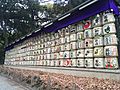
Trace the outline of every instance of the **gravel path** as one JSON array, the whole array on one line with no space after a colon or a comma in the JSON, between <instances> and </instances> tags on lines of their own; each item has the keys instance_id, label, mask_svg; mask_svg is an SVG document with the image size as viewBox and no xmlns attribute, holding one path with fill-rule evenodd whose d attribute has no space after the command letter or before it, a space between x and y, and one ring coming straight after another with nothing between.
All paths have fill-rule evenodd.
<instances>
[{"instance_id":1,"label":"gravel path","mask_svg":"<svg viewBox=\"0 0 120 90\"><path fill-rule=\"evenodd\" d=\"M5 77L1 76L0 77L0 90L30 90L26 88L21 85L20 85L17 83Z\"/></svg>"}]
</instances>

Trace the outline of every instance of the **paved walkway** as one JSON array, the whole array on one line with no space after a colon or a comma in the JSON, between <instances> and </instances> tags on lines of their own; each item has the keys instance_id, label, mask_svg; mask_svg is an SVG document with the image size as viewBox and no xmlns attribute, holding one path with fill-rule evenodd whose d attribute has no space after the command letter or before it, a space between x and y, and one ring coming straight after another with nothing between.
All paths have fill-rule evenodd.
<instances>
[{"instance_id":1,"label":"paved walkway","mask_svg":"<svg viewBox=\"0 0 120 90\"><path fill-rule=\"evenodd\" d=\"M5 77L1 76L0 77L0 90L30 90L26 88L21 85L20 85L17 83Z\"/></svg>"}]
</instances>

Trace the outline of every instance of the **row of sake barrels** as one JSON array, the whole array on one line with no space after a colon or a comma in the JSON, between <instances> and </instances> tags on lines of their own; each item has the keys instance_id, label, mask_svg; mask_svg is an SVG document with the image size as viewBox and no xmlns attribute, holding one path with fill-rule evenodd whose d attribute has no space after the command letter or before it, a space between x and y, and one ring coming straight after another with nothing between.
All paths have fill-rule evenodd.
<instances>
[{"instance_id":1,"label":"row of sake barrels","mask_svg":"<svg viewBox=\"0 0 120 90\"><path fill-rule=\"evenodd\" d=\"M69 35L71 36L67 36L55 39L56 40L52 40L50 39L46 41L48 42L44 42L43 39L39 39L41 41L42 40L42 43L39 43L35 45L33 45L34 49L38 48L42 48L47 47L58 45L71 42L71 41L82 40L88 38L94 38L92 37L96 38L98 36L106 35L104 36L107 37L107 34L111 34L116 33L116 31L115 24L113 23L108 23L110 24L106 24L103 26L103 30L102 27L96 27L92 29L83 30L85 31L83 32L79 32L71 34ZM45 40L47 37L44 37Z\"/></svg>"},{"instance_id":2,"label":"row of sake barrels","mask_svg":"<svg viewBox=\"0 0 120 90\"><path fill-rule=\"evenodd\" d=\"M67 59L53 60L46 60L32 61L22 61L8 62L4 62L8 65L35 65L50 66L64 66L65 67L69 66L76 67L85 67L94 68L92 67L99 68L118 68L118 58L114 57L111 58L111 57L107 58L90 58L80 59L82 58L74 59Z\"/></svg>"},{"instance_id":3,"label":"row of sake barrels","mask_svg":"<svg viewBox=\"0 0 120 90\"><path fill-rule=\"evenodd\" d=\"M61 60L63 59L59 60L45 60L38 62L37 66L38 65L41 64L39 65L52 66L67 66L82 67L89 67L93 68L91 67L100 68L118 68L118 58L114 57L115 58L96 58L92 59L94 58L90 58L80 59L82 58L76 59L65 59Z\"/></svg>"},{"instance_id":4,"label":"row of sake barrels","mask_svg":"<svg viewBox=\"0 0 120 90\"><path fill-rule=\"evenodd\" d=\"M78 39L83 39L83 36L84 36L84 38L92 37L92 36L96 36L96 35L108 34L108 33L115 33L116 32L115 25L114 23L109 23L109 24L106 24L103 26L103 33L101 27L97 27L93 29L93 35L92 35L92 29L85 30L84 33L82 32L77 33L78 35L75 34L72 34L70 35L70 40L69 39L66 39L67 41L66 42L73 41L77 39L78 40ZM61 44L65 42L64 38L60 38ZM112 14L108 14L108 17L111 17ZM109 19L108 19L108 22L111 22L112 19L110 19L110 21L109 21ZM58 40L54 40L59 43L59 41ZM45 46L48 46L50 43L48 45L45 45ZM113 18L113 21L114 21L114 18ZM69 37L66 37L66 38L69 38ZM58 34L56 36L58 36ZM76 37L77 36L77 38ZM106 15L107 16L107 15ZM110 16L109 15L110 15ZM74 29L75 30L75 29ZM107 37L107 36L106 37ZM46 39L46 38L45 38ZM42 39L41 39L42 40ZM54 41L53 41L54 42Z\"/></svg>"},{"instance_id":5,"label":"row of sake barrels","mask_svg":"<svg viewBox=\"0 0 120 90\"><path fill-rule=\"evenodd\" d=\"M82 57L80 58L89 57L105 57L103 56L107 57L111 57L109 56L114 57L114 56L117 57L118 55L118 50L117 46L106 46L104 47L95 47L93 50L92 48L86 49L80 49L76 50L66 51L56 53L44 54L30 55L20 55L22 56L17 55L17 57L13 57L7 58L5 59L13 59L14 61L17 60L17 61L20 60L18 61L25 60L45 60L54 59L69 58L78 58Z\"/></svg>"},{"instance_id":6,"label":"row of sake barrels","mask_svg":"<svg viewBox=\"0 0 120 90\"><path fill-rule=\"evenodd\" d=\"M34 52L36 54L46 54L44 53L48 54L46 53L56 52L70 50L78 49L85 48L90 48L99 46L108 45L117 45L118 44L116 35L114 34L109 34L111 35L107 35L103 38L104 37L98 37L94 39L86 39L83 41L74 42L63 44L65 45L60 45L46 48L42 49L39 49L33 50L30 52ZM25 52L20 52L22 53L26 52L24 51ZM103 41L104 38L104 43ZM28 50L27 52L29 52Z\"/></svg>"}]
</instances>

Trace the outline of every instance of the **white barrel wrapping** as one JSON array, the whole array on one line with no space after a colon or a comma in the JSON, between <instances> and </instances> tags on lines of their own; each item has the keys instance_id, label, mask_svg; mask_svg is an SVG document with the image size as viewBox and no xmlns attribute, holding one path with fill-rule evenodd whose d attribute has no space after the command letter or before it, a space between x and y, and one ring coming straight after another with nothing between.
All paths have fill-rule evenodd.
<instances>
[{"instance_id":1,"label":"white barrel wrapping","mask_svg":"<svg viewBox=\"0 0 120 90\"><path fill-rule=\"evenodd\" d=\"M104 51L104 56L118 56L118 50L117 46L105 46Z\"/></svg>"},{"instance_id":2,"label":"white barrel wrapping","mask_svg":"<svg viewBox=\"0 0 120 90\"><path fill-rule=\"evenodd\" d=\"M83 31L83 26L82 22L79 22L77 25L77 29L78 33L79 31Z\"/></svg>"},{"instance_id":3,"label":"white barrel wrapping","mask_svg":"<svg viewBox=\"0 0 120 90\"><path fill-rule=\"evenodd\" d=\"M76 58L77 55L75 54L77 54L76 51L77 50L73 50L71 51L70 52L70 58Z\"/></svg>"},{"instance_id":4,"label":"white barrel wrapping","mask_svg":"<svg viewBox=\"0 0 120 90\"><path fill-rule=\"evenodd\" d=\"M76 33L77 29L77 26L75 25L71 25L70 28L70 34L75 33Z\"/></svg>"},{"instance_id":5,"label":"white barrel wrapping","mask_svg":"<svg viewBox=\"0 0 120 90\"><path fill-rule=\"evenodd\" d=\"M76 49L77 49L77 42L70 42L70 48L71 50Z\"/></svg>"},{"instance_id":6,"label":"white barrel wrapping","mask_svg":"<svg viewBox=\"0 0 120 90\"><path fill-rule=\"evenodd\" d=\"M105 68L118 68L118 58L114 58L110 57L111 58L105 58Z\"/></svg>"},{"instance_id":7,"label":"white barrel wrapping","mask_svg":"<svg viewBox=\"0 0 120 90\"><path fill-rule=\"evenodd\" d=\"M64 52L59 52L59 57L60 59L65 57L63 56L64 54Z\"/></svg>"},{"instance_id":8,"label":"white barrel wrapping","mask_svg":"<svg viewBox=\"0 0 120 90\"><path fill-rule=\"evenodd\" d=\"M77 48L80 49L85 47L84 40L80 40L82 41L77 41Z\"/></svg>"},{"instance_id":9,"label":"white barrel wrapping","mask_svg":"<svg viewBox=\"0 0 120 90\"><path fill-rule=\"evenodd\" d=\"M77 38L75 33L71 34L70 35L70 41L76 41L77 39L75 38Z\"/></svg>"},{"instance_id":10,"label":"white barrel wrapping","mask_svg":"<svg viewBox=\"0 0 120 90\"><path fill-rule=\"evenodd\" d=\"M92 33L92 29L88 29L84 31L84 38L89 38L93 37Z\"/></svg>"},{"instance_id":11,"label":"white barrel wrapping","mask_svg":"<svg viewBox=\"0 0 120 90\"><path fill-rule=\"evenodd\" d=\"M82 57L83 59L85 52L85 50L83 49L78 49L77 52L77 57Z\"/></svg>"},{"instance_id":12,"label":"white barrel wrapping","mask_svg":"<svg viewBox=\"0 0 120 90\"><path fill-rule=\"evenodd\" d=\"M85 63L84 59L78 58L77 61L77 67L84 67L85 66L84 61Z\"/></svg>"},{"instance_id":13,"label":"white barrel wrapping","mask_svg":"<svg viewBox=\"0 0 120 90\"><path fill-rule=\"evenodd\" d=\"M59 39L60 43L60 44L64 44L65 43L65 39L66 38L62 37Z\"/></svg>"},{"instance_id":14,"label":"white barrel wrapping","mask_svg":"<svg viewBox=\"0 0 120 90\"><path fill-rule=\"evenodd\" d=\"M66 44L64 44L64 50L67 51L65 50L70 50L70 44L68 43Z\"/></svg>"},{"instance_id":15,"label":"white barrel wrapping","mask_svg":"<svg viewBox=\"0 0 120 90\"><path fill-rule=\"evenodd\" d=\"M85 57L93 57L93 49L85 49Z\"/></svg>"},{"instance_id":16,"label":"white barrel wrapping","mask_svg":"<svg viewBox=\"0 0 120 90\"><path fill-rule=\"evenodd\" d=\"M95 15L92 21L92 25L93 27L98 26L102 24L101 21L101 16L102 15L99 14Z\"/></svg>"},{"instance_id":17,"label":"white barrel wrapping","mask_svg":"<svg viewBox=\"0 0 120 90\"><path fill-rule=\"evenodd\" d=\"M98 46L103 46L103 37L95 37L93 41L93 43L95 47Z\"/></svg>"},{"instance_id":18,"label":"white barrel wrapping","mask_svg":"<svg viewBox=\"0 0 120 90\"><path fill-rule=\"evenodd\" d=\"M84 20L84 22L83 29L87 29L91 28L92 25L91 20Z\"/></svg>"},{"instance_id":19,"label":"white barrel wrapping","mask_svg":"<svg viewBox=\"0 0 120 90\"><path fill-rule=\"evenodd\" d=\"M85 67L93 67L93 59L91 58L86 58L85 61Z\"/></svg>"},{"instance_id":20,"label":"white barrel wrapping","mask_svg":"<svg viewBox=\"0 0 120 90\"><path fill-rule=\"evenodd\" d=\"M59 53L54 53L54 59L59 59Z\"/></svg>"},{"instance_id":21,"label":"white barrel wrapping","mask_svg":"<svg viewBox=\"0 0 120 90\"><path fill-rule=\"evenodd\" d=\"M118 44L117 40L117 36L114 34L107 34L109 35L105 35L104 38L104 45L111 45L116 44L114 45Z\"/></svg>"},{"instance_id":22,"label":"white barrel wrapping","mask_svg":"<svg viewBox=\"0 0 120 90\"><path fill-rule=\"evenodd\" d=\"M59 66L64 66L64 64L63 59L60 59L59 62Z\"/></svg>"},{"instance_id":23,"label":"white barrel wrapping","mask_svg":"<svg viewBox=\"0 0 120 90\"><path fill-rule=\"evenodd\" d=\"M93 39L85 39L85 48L93 47Z\"/></svg>"},{"instance_id":24,"label":"white barrel wrapping","mask_svg":"<svg viewBox=\"0 0 120 90\"><path fill-rule=\"evenodd\" d=\"M69 36L65 36L64 39L65 39L65 43L69 43L70 41L70 37Z\"/></svg>"},{"instance_id":25,"label":"white barrel wrapping","mask_svg":"<svg viewBox=\"0 0 120 90\"><path fill-rule=\"evenodd\" d=\"M77 66L77 60L75 59L71 59L71 66Z\"/></svg>"},{"instance_id":26,"label":"white barrel wrapping","mask_svg":"<svg viewBox=\"0 0 120 90\"><path fill-rule=\"evenodd\" d=\"M70 33L70 29L67 27L64 29L65 35L69 35Z\"/></svg>"},{"instance_id":27,"label":"white barrel wrapping","mask_svg":"<svg viewBox=\"0 0 120 90\"><path fill-rule=\"evenodd\" d=\"M97 68L104 68L104 58L94 58L94 67Z\"/></svg>"},{"instance_id":28,"label":"white barrel wrapping","mask_svg":"<svg viewBox=\"0 0 120 90\"><path fill-rule=\"evenodd\" d=\"M62 62L64 62L64 66L71 66L71 59L66 59Z\"/></svg>"},{"instance_id":29,"label":"white barrel wrapping","mask_svg":"<svg viewBox=\"0 0 120 90\"><path fill-rule=\"evenodd\" d=\"M104 53L103 47L95 47L94 50L94 57L103 57Z\"/></svg>"},{"instance_id":30,"label":"white barrel wrapping","mask_svg":"<svg viewBox=\"0 0 120 90\"><path fill-rule=\"evenodd\" d=\"M60 43L59 39L56 39L55 41L55 45L59 45Z\"/></svg>"},{"instance_id":31,"label":"white barrel wrapping","mask_svg":"<svg viewBox=\"0 0 120 90\"><path fill-rule=\"evenodd\" d=\"M106 34L116 33L116 31L115 24L113 23L109 23L111 24L105 24L103 27L103 33Z\"/></svg>"},{"instance_id":32,"label":"white barrel wrapping","mask_svg":"<svg viewBox=\"0 0 120 90\"><path fill-rule=\"evenodd\" d=\"M84 39L84 33L82 32L77 32L77 40L81 40Z\"/></svg>"},{"instance_id":33,"label":"white barrel wrapping","mask_svg":"<svg viewBox=\"0 0 120 90\"><path fill-rule=\"evenodd\" d=\"M102 27L96 27L94 28L93 29L93 35L94 37L103 35L103 32Z\"/></svg>"},{"instance_id":34,"label":"white barrel wrapping","mask_svg":"<svg viewBox=\"0 0 120 90\"><path fill-rule=\"evenodd\" d=\"M104 14L103 12L103 22L102 20L103 24L105 24L111 22L115 22L115 18L113 13L109 13L105 12Z\"/></svg>"},{"instance_id":35,"label":"white barrel wrapping","mask_svg":"<svg viewBox=\"0 0 120 90\"><path fill-rule=\"evenodd\" d=\"M65 49L65 45L60 45L60 51L64 51Z\"/></svg>"},{"instance_id":36,"label":"white barrel wrapping","mask_svg":"<svg viewBox=\"0 0 120 90\"><path fill-rule=\"evenodd\" d=\"M63 58L69 58L70 56L69 51L64 51L63 56Z\"/></svg>"}]
</instances>

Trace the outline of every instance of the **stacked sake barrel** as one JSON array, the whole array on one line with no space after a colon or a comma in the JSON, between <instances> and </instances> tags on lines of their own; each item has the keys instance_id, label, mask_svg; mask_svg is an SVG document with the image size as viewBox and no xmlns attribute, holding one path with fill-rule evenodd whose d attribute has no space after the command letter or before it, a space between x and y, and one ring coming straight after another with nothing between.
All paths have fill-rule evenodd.
<instances>
[{"instance_id":1,"label":"stacked sake barrel","mask_svg":"<svg viewBox=\"0 0 120 90\"><path fill-rule=\"evenodd\" d=\"M118 68L118 45L116 31L114 14L110 11L106 11L106 12L101 13L91 17L85 19L81 21L63 28L55 32L47 33L42 33L39 35L28 39L21 43L17 45L12 49L6 52L6 64L15 65L33 65L52 66L65 66L65 67L69 66L74 67L99 68Z\"/></svg>"}]
</instances>

